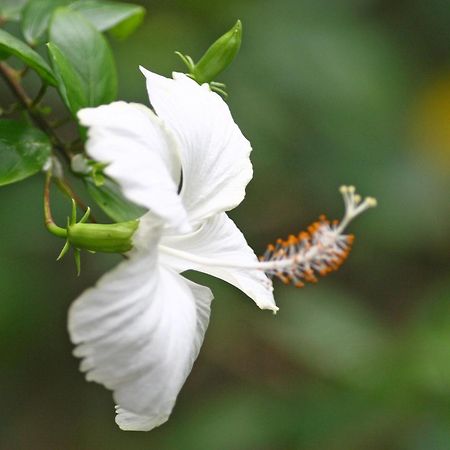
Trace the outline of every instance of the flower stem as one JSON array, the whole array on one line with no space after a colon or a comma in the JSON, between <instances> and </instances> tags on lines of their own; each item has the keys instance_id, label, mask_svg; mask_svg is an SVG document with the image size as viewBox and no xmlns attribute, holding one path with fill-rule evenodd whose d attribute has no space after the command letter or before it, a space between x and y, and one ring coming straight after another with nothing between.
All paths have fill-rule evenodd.
<instances>
[{"instance_id":1,"label":"flower stem","mask_svg":"<svg viewBox=\"0 0 450 450\"><path fill-rule=\"evenodd\" d=\"M58 188L68 197L76 202L76 203L82 211L87 211L88 207L83 201L73 190L66 180L59 178L54 177L54 180ZM97 220L93 216L91 212L90 217L90 222L97 223Z\"/></svg>"},{"instance_id":2,"label":"flower stem","mask_svg":"<svg viewBox=\"0 0 450 450\"><path fill-rule=\"evenodd\" d=\"M45 225L49 232L59 237L65 238L67 237L67 233L66 229L64 229L56 225L54 221L51 213L50 202L50 187L52 176L51 172L49 170L46 174L44 190L44 213Z\"/></svg>"}]
</instances>

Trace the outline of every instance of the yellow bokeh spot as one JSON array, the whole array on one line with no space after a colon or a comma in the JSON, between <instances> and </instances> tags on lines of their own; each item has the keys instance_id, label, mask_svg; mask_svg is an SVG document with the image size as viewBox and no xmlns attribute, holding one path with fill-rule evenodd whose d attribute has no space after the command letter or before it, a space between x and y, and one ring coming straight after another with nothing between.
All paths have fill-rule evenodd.
<instances>
[{"instance_id":1,"label":"yellow bokeh spot","mask_svg":"<svg viewBox=\"0 0 450 450\"><path fill-rule=\"evenodd\" d=\"M413 127L412 127L414 139L425 156L446 169L450 166L450 72L446 76L433 80L419 95L413 115Z\"/></svg>"}]
</instances>

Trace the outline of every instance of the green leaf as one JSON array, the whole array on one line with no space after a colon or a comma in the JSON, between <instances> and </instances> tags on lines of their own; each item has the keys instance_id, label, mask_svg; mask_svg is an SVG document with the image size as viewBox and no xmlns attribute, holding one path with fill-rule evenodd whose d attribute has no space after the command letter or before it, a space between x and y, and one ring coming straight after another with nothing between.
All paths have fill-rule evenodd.
<instances>
[{"instance_id":1,"label":"green leaf","mask_svg":"<svg viewBox=\"0 0 450 450\"><path fill-rule=\"evenodd\" d=\"M40 171L50 156L51 152L51 144L48 137L41 131L28 124L12 120L0 120L0 185L7 185L24 179Z\"/></svg>"},{"instance_id":2,"label":"green leaf","mask_svg":"<svg viewBox=\"0 0 450 450\"><path fill-rule=\"evenodd\" d=\"M4 20L11 20L16 21L20 20L21 13L24 7L25 7L29 0L0 0L0 17Z\"/></svg>"},{"instance_id":3,"label":"green leaf","mask_svg":"<svg viewBox=\"0 0 450 450\"><path fill-rule=\"evenodd\" d=\"M105 213L112 219L117 222L124 222L141 217L146 211L146 209L130 202L129 200L125 199L118 186L110 179L105 177L105 183L101 186L97 186L93 180L89 178L85 178L86 187L90 195Z\"/></svg>"},{"instance_id":4,"label":"green leaf","mask_svg":"<svg viewBox=\"0 0 450 450\"><path fill-rule=\"evenodd\" d=\"M70 0L48 0L44 1L35 1L29 2L27 6L24 8L22 16L22 32L27 42L34 46L41 43L44 38L49 25L51 15L55 9L68 3Z\"/></svg>"},{"instance_id":5,"label":"green leaf","mask_svg":"<svg viewBox=\"0 0 450 450\"><path fill-rule=\"evenodd\" d=\"M2 50L0 50L0 60L4 60L8 58L10 55L9 53Z\"/></svg>"},{"instance_id":6,"label":"green leaf","mask_svg":"<svg viewBox=\"0 0 450 450\"><path fill-rule=\"evenodd\" d=\"M24 9L22 15L22 31L26 41L33 45L37 45L43 41L49 25L51 16L55 9L62 6L67 6L72 10L80 13L100 31L110 30L111 34L118 38L124 38L131 34L141 23L145 14L145 9L138 5L124 3L96 1L97 0L83 0L70 3L70 0L47 0L30 2Z\"/></svg>"},{"instance_id":7,"label":"green leaf","mask_svg":"<svg viewBox=\"0 0 450 450\"><path fill-rule=\"evenodd\" d=\"M91 0L79 0L70 5L70 8L79 12L95 26L100 31L110 30L111 34L115 37L121 39L125 38L131 34L141 23L145 14L145 10L142 6L125 3Z\"/></svg>"},{"instance_id":8,"label":"green leaf","mask_svg":"<svg viewBox=\"0 0 450 450\"><path fill-rule=\"evenodd\" d=\"M37 72L43 80L52 85L57 85L56 79L51 69L41 56L22 41L5 31L0 29L0 51L12 55L16 56Z\"/></svg>"},{"instance_id":9,"label":"green leaf","mask_svg":"<svg viewBox=\"0 0 450 450\"><path fill-rule=\"evenodd\" d=\"M100 32L93 27L82 15L66 8L56 10L51 20L49 33L50 39L48 47L53 66L58 79L58 85L61 96L74 116L78 110L85 107L92 107L111 102L116 98L117 86L117 77L114 59L110 48L107 42Z\"/></svg>"}]
</instances>

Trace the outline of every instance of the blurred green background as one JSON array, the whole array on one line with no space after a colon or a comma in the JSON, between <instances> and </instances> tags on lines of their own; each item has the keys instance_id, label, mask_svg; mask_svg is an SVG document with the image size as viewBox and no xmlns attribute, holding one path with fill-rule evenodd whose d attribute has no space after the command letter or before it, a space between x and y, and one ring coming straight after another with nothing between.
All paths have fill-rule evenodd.
<instances>
[{"instance_id":1,"label":"blurred green background","mask_svg":"<svg viewBox=\"0 0 450 450\"><path fill-rule=\"evenodd\" d=\"M212 287L216 297L205 344L168 423L149 433L120 432L114 423L111 393L97 385L84 382L66 332L66 313L71 300L117 262L117 258L84 254L81 279L75 277L72 259L54 262L62 243L48 235L42 225L42 176L0 189L0 448L7 450L114 450L118 449L195 450L448 450L450 446L450 237L450 6L447 0L410 1L370 0L231 0L222 3L209 0L156 0L143 3L149 9L145 22L131 38L123 42L112 41L119 71L121 99L147 103L144 81L136 66L140 64L163 75L184 68L173 53L176 49L197 59L210 43L240 18L245 28L241 54L220 80L229 85L229 103L237 123L253 144L254 179L248 188L246 200L232 215L258 254L268 242L304 228L322 212L339 219L343 209L337 188L341 184L355 184L362 195L375 195L380 205L351 226L357 238L351 257L340 271L302 290L276 284L277 316L261 311L238 290L212 278L193 276ZM58 220L63 220L69 208L68 201L55 196ZM2 103L10 98L1 84Z\"/></svg>"}]
</instances>

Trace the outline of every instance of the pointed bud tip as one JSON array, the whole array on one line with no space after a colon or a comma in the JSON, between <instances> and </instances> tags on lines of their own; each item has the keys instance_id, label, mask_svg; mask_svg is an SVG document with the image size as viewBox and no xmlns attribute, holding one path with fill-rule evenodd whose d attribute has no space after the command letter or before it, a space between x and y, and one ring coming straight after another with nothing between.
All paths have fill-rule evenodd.
<instances>
[{"instance_id":1,"label":"pointed bud tip","mask_svg":"<svg viewBox=\"0 0 450 450\"><path fill-rule=\"evenodd\" d=\"M213 82L217 76L229 66L237 54L240 48L242 37L242 24L240 20L237 20L233 27L220 37L211 45L200 59L197 64L193 65L191 73L192 77L200 84Z\"/></svg>"}]
</instances>

